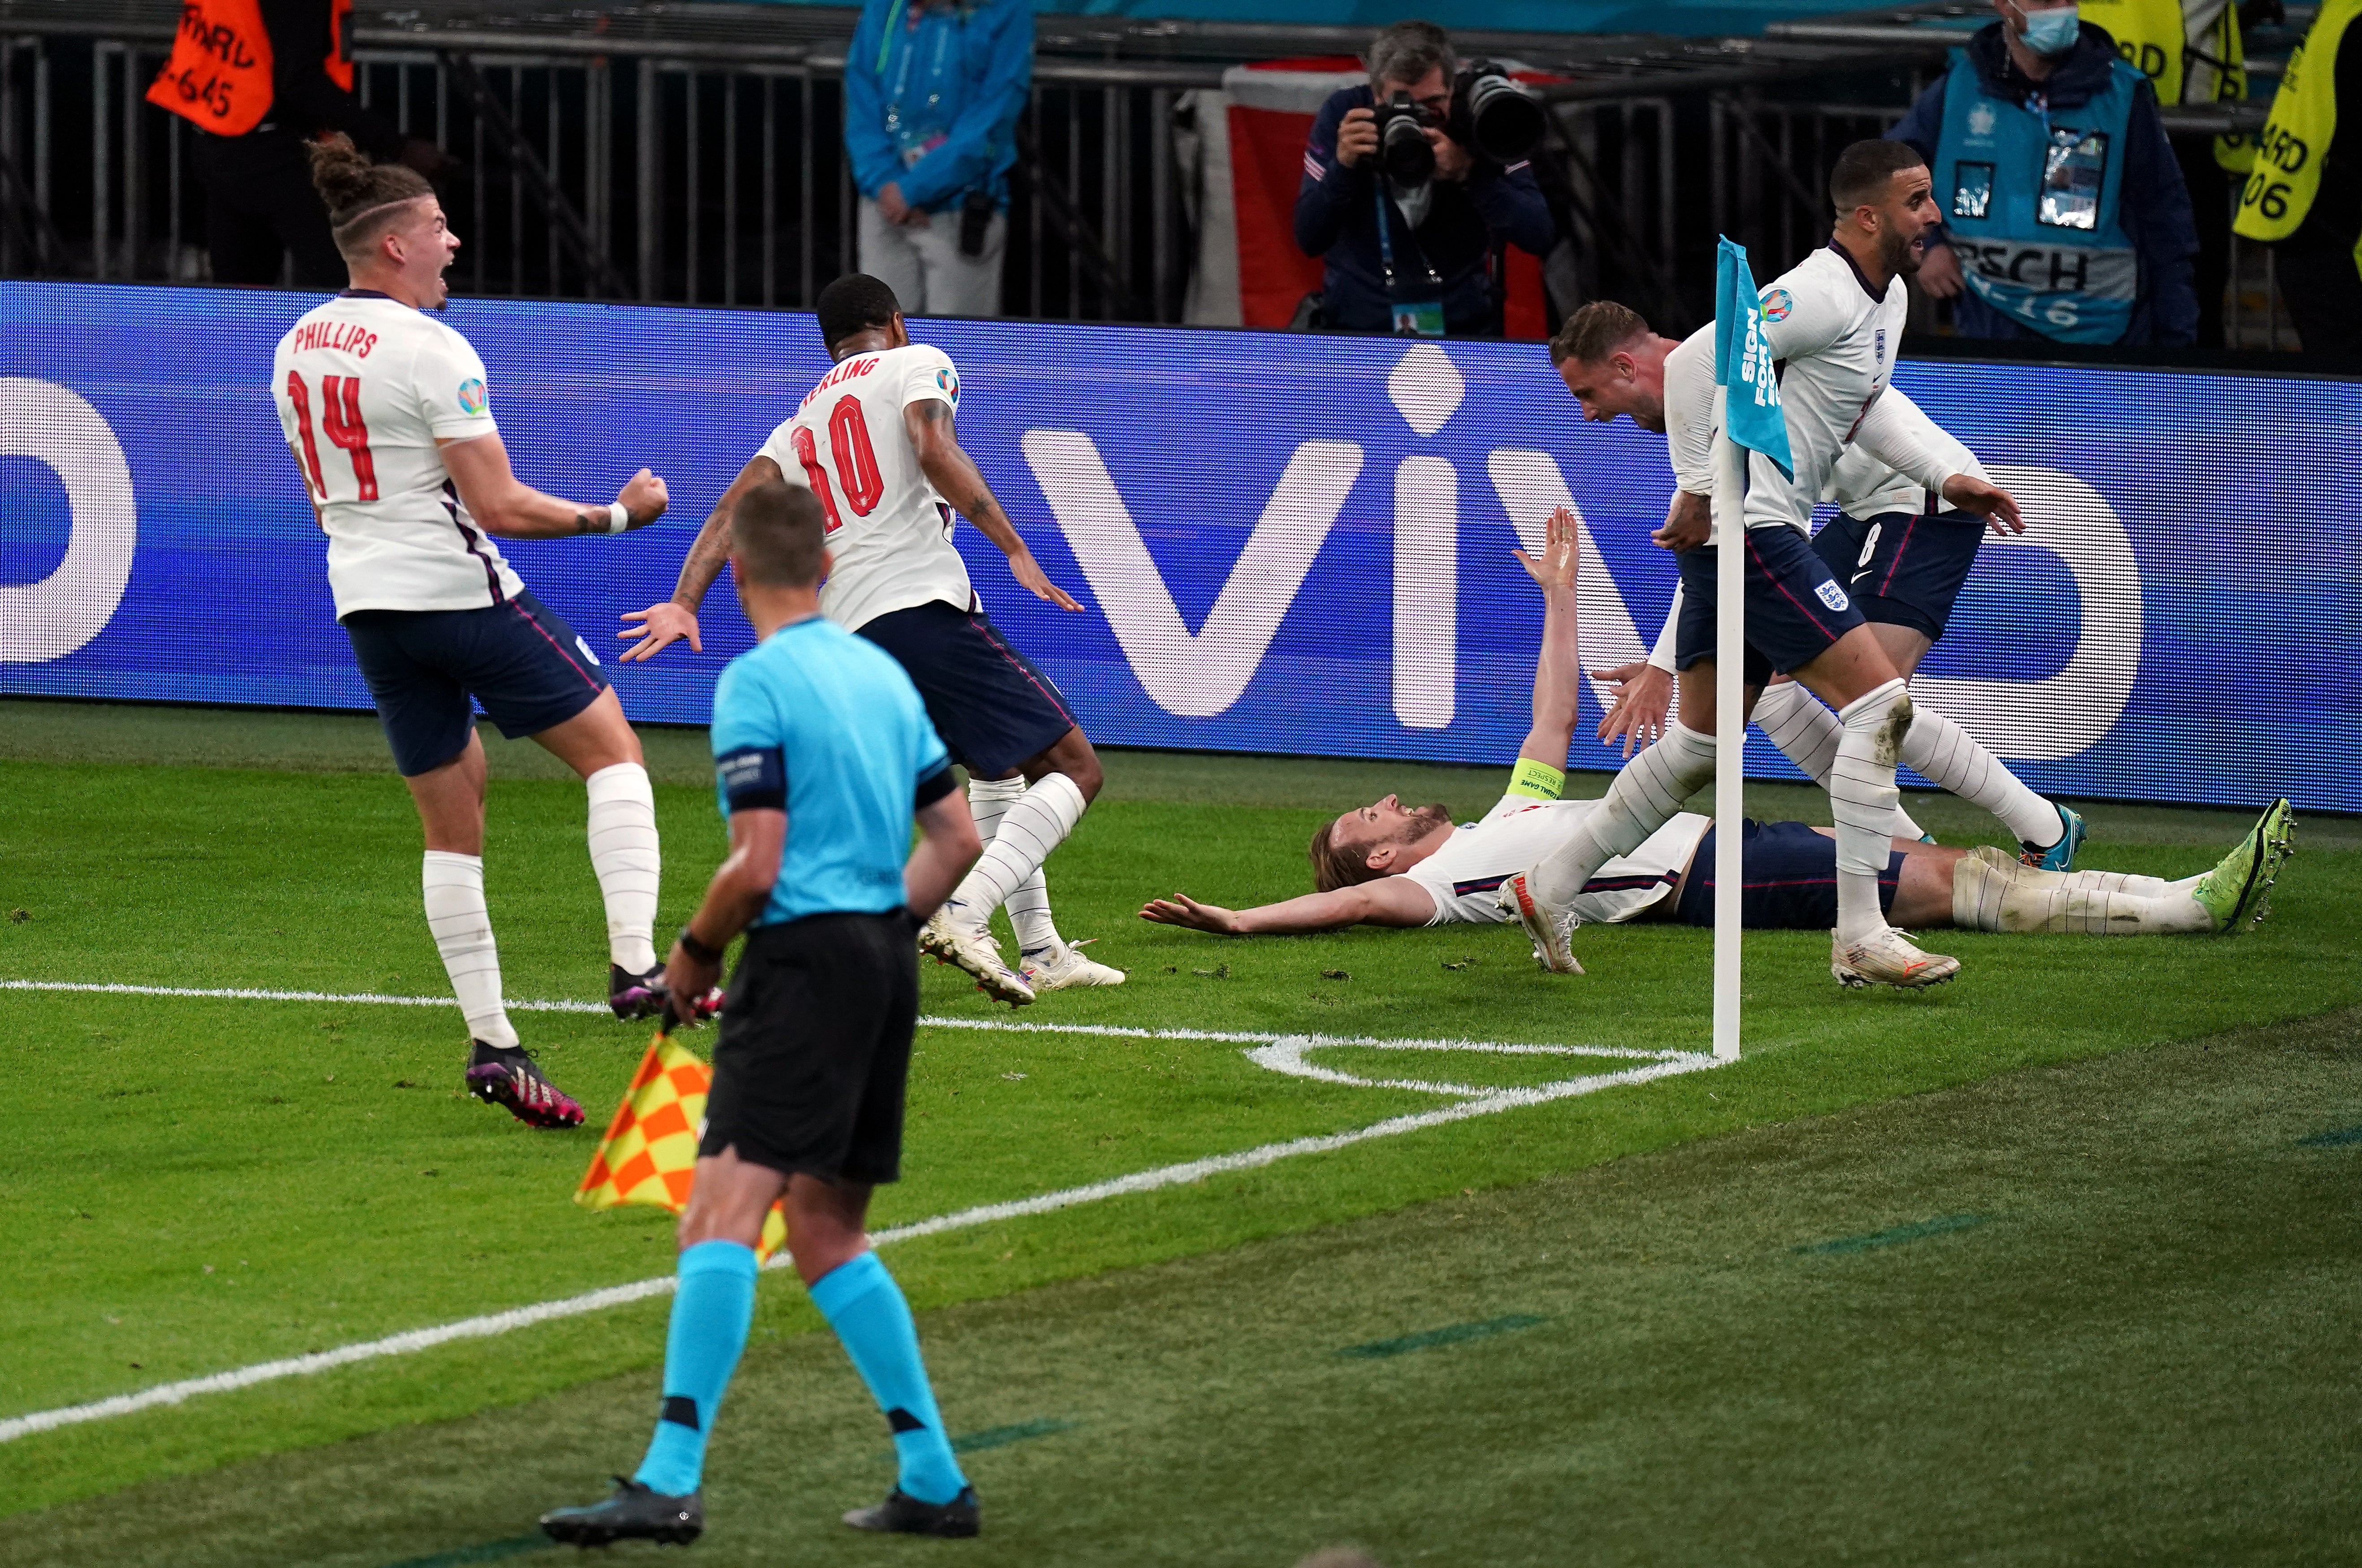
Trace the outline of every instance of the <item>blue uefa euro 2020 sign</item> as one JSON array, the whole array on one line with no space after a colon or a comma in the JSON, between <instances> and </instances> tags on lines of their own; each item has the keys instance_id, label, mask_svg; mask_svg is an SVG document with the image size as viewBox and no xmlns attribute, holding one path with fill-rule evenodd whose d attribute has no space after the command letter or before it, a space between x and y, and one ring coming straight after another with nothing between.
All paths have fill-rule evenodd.
<instances>
[{"instance_id":1,"label":"blue uefa euro 2020 sign","mask_svg":"<svg viewBox=\"0 0 2362 1568\"><path fill-rule=\"evenodd\" d=\"M1583 424L1539 346L923 320L913 327L960 368L960 433L1043 565L1087 607L1079 616L1034 602L972 529L959 535L985 605L1063 687L1100 743L1500 763L1525 733L1540 605L1510 552L1562 503L1584 519L1581 644L1593 670L1639 658L1660 624L1674 581L1670 558L1649 543L1672 489L1660 436ZM2362 385L2145 370L1905 362L1897 381L2021 499L2029 533L1988 542L1951 626L1914 688L2047 792L2244 805L2286 792L2304 807L2362 811ZM364 709L369 701L332 614L318 536L266 390L272 343L314 298L244 292L0 282L0 692ZM693 531L733 475L827 366L809 315L462 300L447 315L488 361L490 405L527 481L578 500L604 500L642 462L669 480L673 513L633 536L508 546L522 577L603 651L625 612L665 598ZM702 722L716 670L748 637L721 590L704 612L705 653L676 646L652 665L608 666L631 715L645 722ZM1614 767L1584 726L1573 766ZM1768 745L1754 745L1752 771L1794 777Z\"/></svg>"}]
</instances>

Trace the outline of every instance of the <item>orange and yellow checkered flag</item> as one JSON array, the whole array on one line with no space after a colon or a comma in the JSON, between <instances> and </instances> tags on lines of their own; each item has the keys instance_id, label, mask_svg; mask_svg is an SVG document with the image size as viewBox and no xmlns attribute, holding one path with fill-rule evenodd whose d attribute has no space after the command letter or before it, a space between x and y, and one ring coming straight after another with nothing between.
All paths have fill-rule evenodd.
<instances>
[{"instance_id":1,"label":"orange and yellow checkered flag","mask_svg":"<svg viewBox=\"0 0 2362 1568\"><path fill-rule=\"evenodd\" d=\"M636 1203L682 1212L691 1191L712 1073L706 1063L660 1030L655 1036L586 1172L573 1201L593 1210ZM786 1241L783 1209L776 1203L767 1219L757 1253L766 1261Z\"/></svg>"}]
</instances>

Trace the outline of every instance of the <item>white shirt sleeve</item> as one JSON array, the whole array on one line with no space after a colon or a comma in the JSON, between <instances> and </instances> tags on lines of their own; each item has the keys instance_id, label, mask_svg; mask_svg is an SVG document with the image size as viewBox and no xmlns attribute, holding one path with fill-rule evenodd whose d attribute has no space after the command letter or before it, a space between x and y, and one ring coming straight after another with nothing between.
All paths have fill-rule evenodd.
<instances>
[{"instance_id":1,"label":"white shirt sleeve","mask_svg":"<svg viewBox=\"0 0 2362 1568\"><path fill-rule=\"evenodd\" d=\"M1855 435L1855 443L1883 463L1932 491L1940 491L1946 480L1975 461L1961 444L1942 431L1904 393L1891 386L1885 389L1863 415Z\"/></svg>"},{"instance_id":2,"label":"white shirt sleeve","mask_svg":"<svg viewBox=\"0 0 2362 1568\"><path fill-rule=\"evenodd\" d=\"M1674 672L1678 625L1683 604L1683 588L1677 583L1663 625L1647 660L1650 666L1670 672Z\"/></svg>"},{"instance_id":3,"label":"white shirt sleeve","mask_svg":"<svg viewBox=\"0 0 2362 1568\"><path fill-rule=\"evenodd\" d=\"M956 411L959 395L959 381L955 369L946 354L932 346L915 345L906 358L900 403L903 408L930 399L947 403Z\"/></svg>"},{"instance_id":4,"label":"white shirt sleeve","mask_svg":"<svg viewBox=\"0 0 2362 1568\"><path fill-rule=\"evenodd\" d=\"M498 427L490 411L485 368L470 344L456 331L447 328L422 335L412 371L413 390L430 433L437 441L467 440L495 433Z\"/></svg>"},{"instance_id":5,"label":"white shirt sleeve","mask_svg":"<svg viewBox=\"0 0 2362 1568\"><path fill-rule=\"evenodd\" d=\"M1714 402L1713 324L1708 324L1668 353L1664 362L1662 393L1669 457L1680 490L1697 496L1712 494L1713 405Z\"/></svg>"},{"instance_id":6,"label":"white shirt sleeve","mask_svg":"<svg viewBox=\"0 0 2362 1568\"><path fill-rule=\"evenodd\" d=\"M1830 347L1850 329L1854 321L1854 300L1835 294L1829 280L1815 276L1801 263L1760 293L1762 327L1772 359L1783 361L1812 356ZM1855 286L1849 276L1844 284L1849 290Z\"/></svg>"}]
</instances>

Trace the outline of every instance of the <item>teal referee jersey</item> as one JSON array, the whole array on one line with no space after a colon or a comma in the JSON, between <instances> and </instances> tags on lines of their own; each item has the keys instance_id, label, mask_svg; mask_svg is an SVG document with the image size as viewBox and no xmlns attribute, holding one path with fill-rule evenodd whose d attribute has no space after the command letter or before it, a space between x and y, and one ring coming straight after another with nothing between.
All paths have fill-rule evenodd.
<instances>
[{"instance_id":1,"label":"teal referee jersey","mask_svg":"<svg viewBox=\"0 0 2362 1568\"><path fill-rule=\"evenodd\" d=\"M884 913L904 906L903 871L909 855L913 811L948 794L954 786L947 755L909 677L889 654L819 615L783 627L728 665L716 688L711 735L723 814L751 809L785 810L789 825L779 874L756 927L826 913Z\"/></svg>"}]
</instances>

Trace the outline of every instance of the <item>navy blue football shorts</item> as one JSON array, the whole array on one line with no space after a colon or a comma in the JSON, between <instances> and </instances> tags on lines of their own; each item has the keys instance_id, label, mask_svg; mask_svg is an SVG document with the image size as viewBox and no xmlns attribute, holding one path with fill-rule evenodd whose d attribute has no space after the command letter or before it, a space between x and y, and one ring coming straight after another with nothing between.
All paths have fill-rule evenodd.
<instances>
[{"instance_id":1,"label":"navy blue football shorts","mask_svg":"<svg viewBox=\"0 0 2362 1568\"><path fill-rule=\"evenodd\" d=\"M1882 514L1865 521L1842 514L1822 528L1813 541L1814 549L1846 587L1868 622L1905 626L1939 641L1988 527L1982 517L1957 512L1931 515L1899 512Z\"/></svg>"},{"instance_id":2,"label":"navy blue football shorts","mask_svg":"<svg viewBox=\"0 0 2362 1568\"><path fill-rule=\"evenodd\" d=\"M1850 630L1864 624L1864 616L1809 540L1793 527L1776 525L1747 529L1745 575L1746 682L1752 687L1765 684L1772 673L1789 674L1813 660ZM1677 555L1684 600L1676 636L1676 668L1683 669L1713 657L1716 640L1716 550L1697 547Z\"/></svg>"},{"instance_id":3,"label":"navy blue football shorts","mask_svg":"<svg viewBox=\"0 0 2362 1568\"><path fill-rule=\"evenodd\" d=\"M466 747L474 725L471 696L504 736L514 739L538 734L583 712L610 685L592 653L569 625L528 591L499 605L463 611L359 610L342 618L401 774L410 778L447 764Z\"/></svg>"},{"instance_id":4,"label":"navy blue football shorts","mask_svg":"<svg viewBox=\"0 0 2362 1568\"><path fill-rule=\"evenodd\" d=\"M1835 840L1797 821L1762 823L1749 819L1742 823L1742 926L1750 929L1830 930L1836 925L1838 907L1837 852ZM1711 927L1715 918L1714 858L1717 827L1702 838L1683 885L1677 907L1678 919L1692 926ZM1905 853L1893 851L1879 881L1882 911L1891 911Z\"/></svg>"},{"instance_id":5,"label":"navy blue football shorts","mask_svg":"<svg viewBox=\"0 0 2362 1568\"><path fill-rule=\"evenodd\" d=\"M922 695L929 718L952 757L976 775L990 778L1009 774L1053 745L1076 723L1070 708L1053 681L1004 639L987 615L939 601L882 614L857 628L857 634L887 650L903 668Z\"/></svg>"}]
</instances>

